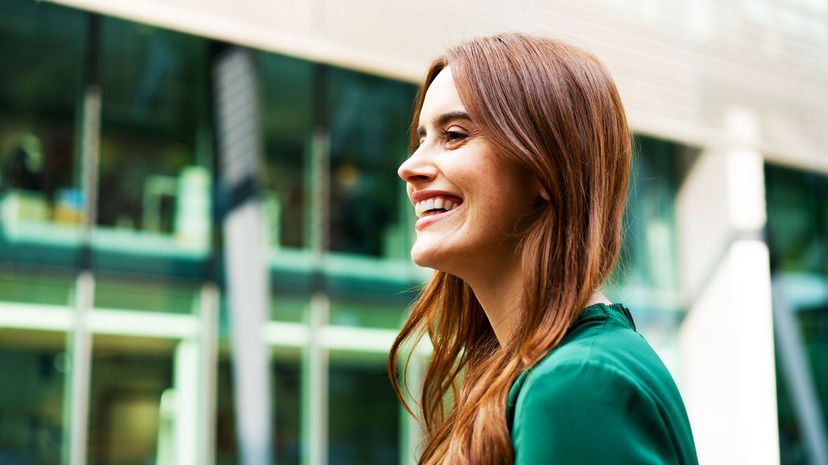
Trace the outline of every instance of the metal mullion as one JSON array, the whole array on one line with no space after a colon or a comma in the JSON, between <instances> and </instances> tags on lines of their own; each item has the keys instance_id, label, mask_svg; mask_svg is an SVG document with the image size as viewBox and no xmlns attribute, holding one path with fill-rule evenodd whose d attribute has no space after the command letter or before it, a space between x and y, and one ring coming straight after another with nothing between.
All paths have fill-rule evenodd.
<instances>
[{"instance_id":1,"label":"metal mullion","mask_svg":"<svg viewBox=\"0 0 828 465\"><path fill-rule=\"evenodd\" d=\"M803 437L802 441L812 464L817 465L828 465L828 448L826 444L828 433L821 420L823 408L815 388L816 384L808 365L808 356L805 349L806 345L797 321L796 309L787 302L784 293L784 288L777 280L773 288L773 313L777 352L782 364L777 363L778 369L782 371L781 381L787 384L799 428Z\"/></svg>"},{"instance_id":2,"label":"metal mullion","mask_svg":"<svg viewBox=\"0 0 828 465\"><path fill-rule=\"evenodd\" d=\"M199 459L198 463L209 465L215 464L216 432L217 374L219 325L219 292L217 286L213 283L207 283L202 288L198 301L198 307L200 323L199 335L200 339L198 357L200 366L199 373L200 380L198 389L199 409L201 416L198 420L198 444L199 450L196 455Z\"/></svg>"},{"instance_id":3,"label":"metal mullion","mask_svg":"<svg viewBox=\"0 0 828 465\"><path fill-rule=\"evenodd\" d=\"M417 416L419 413L417 408L420 401L425 365L428 357L417 347L412 347L414 352L409 359L408 373L405 373L405 363L401 361L397 364L401 373L406 376L403 380L406 386L411 388L410 395L407 400L415 415L413 417L401 404L399 408L400 416L400 432L399 436L400 446L400 452L399 465L415 465L419 457L422 428ZM403 394L408 392L404 386Z\"/></svg>"},{"instance_id":4,"label":"metal mullion","mask_svg":"<svg viewBox=\"0 0 828 465\"><path fill-rule=\"evenodd\" d=\"M68 421L68 431L64 433L65 446L63 460L67 465L85 465L87 458L89 405L91 372L92 339L89 327L89 314L94 305L95 278L91 270L91 243L97 216L98 175L101 125L101 93L99 79L100 17L90 14L87 26L87 55L85 63L85 83L81 116L82 137L80 142L81 164L81 184L85 201L83 215L80 271L76 281L74 305L75 309L73 324L67 345L71 364L65 408L65 414Z\"/></svg>"},{"instance_id":5,"label":"metal mullion","mask_svg":"<svg viewBox=\"0 0 828 465\"><path fill-rule=\"evenodd\" d=\"M308 317L308 340L303 359L302 434L304 449L302 459L303 465L326 465L328 461L328 373L329 367L328 350L322 338L329 318L330 300L325 288L325 260L328 250L330 233L329 229L330 195L329 181L330 153L330 137L328 128L326 80L327 70L325 66L317 64L313 70L313 123L309 164L310 217L309 244L313 267L313 286Z\"/></svg>"},{"instance_id":6,"label":"metal mullion","mask_svg":"<svg viewBox=\"0 0 828 465\"><path fill-rule=\"evenodd\" d=\"M309 337L303 360L302 395L302 433L304 445L302 459L303 465L326 465L328 461L327 435L328 429L328 374L329 366L328 351L322 341L323 329L328 319L330 302L326 294L320 292L312 296L309 311Z\"/></svg>"}]
</instances>

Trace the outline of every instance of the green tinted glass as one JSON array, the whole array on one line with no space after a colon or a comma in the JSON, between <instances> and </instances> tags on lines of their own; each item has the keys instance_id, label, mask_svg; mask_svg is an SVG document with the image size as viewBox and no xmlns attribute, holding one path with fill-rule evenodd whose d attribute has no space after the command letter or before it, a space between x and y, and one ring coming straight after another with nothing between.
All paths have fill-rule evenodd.
<instances>
[{"instance_id":1,"label":"green tinted glass","mask_svg":"<svg viewBox=\"0 0 828 465\"><path fill-rule=\"evenodd\" d=\"M279 247L303 247L307 245L308 227L309 160L312 125L313 96L312 91L314 65L309 62L268 53L257 54L260 77L262 102L261 109L265 156L266 177L263 201L269 224L270 240L273 245Z\"/></svg>"},{"instance_id":2,"label":"green tinted glass","mask_svg":"<svg viewBox=\"0 0 828 465\"><path fill-rule=\"evenodd\" d=\"M0 268L0 301L67 306L72 305L72 291L74 287L74 276L69 274L35 273L29 273L18 270Z\"/></svg>"},{"instance_id":3,"label":"green tinted glass","mask_svg":"<svg viewBox=\"0 0 828 465\"><path fill-rule=\"evenodd\" d=\"M177 313L189 313L193 312L199 288L196 284L177 283L169 280L135 280L121 279L101 276L96 279L95 290L95 307L106 309L131 310Z\"/></svg>"},{"instance_id":4,"label":"green tinted glass","mask_svg":"<svg viewBox=\"0 0 828 465\"><path fill-rule=\"evenodd\" d=\"M306 315L308 310L309 302L308 297L300 298L280 297L271 297L270 304L271 309L270 318L273 320L286 322L299 323L306 321Z\"/></svg>"},{"instance_id":5,"label":"green tinted glass","mask_svg":"<svg viewBox=\"0 0 828 465\"><path fill-rule=\"evenodd\" d=\"M811 453L806 431L821 427L823 431L828 429L828 322L828 176L766 164L767 238L771 260L776 326L775 335L779 431L781 464L808 463ZM779 319L788 317L792 325L779 325ZM821 425L808 423L814 412ZM807 371L803 374L792 367L804 367ZM799 342L793 348L790 342Z\"/></svg>"},{"instance_id":6,"label":"green tinted glass","mask_svg":"<svg viewBox=\"0 0 828 465\"><path fill-rule=\"evenodd\" d=\"M96 236L99 246L126 247L140 256L142 251L154 253L168 249L206 251L210 235L210 156L211 136L207 129L209 115L207 101L207 40L112 18L101 18L100 69L102 92L102 112L98 223L101 229Z\"/></svg>"},{"instance_id":7,"label":"green tinted glass","mask_svg":"<svg viewBox=\"0 0 828 465\"><path fill-rule=\"evenodd\" d=\"M405 306L396 307L386 303L371 301L364 301L333 299L331 302L329 320L331 325L393 329L399 328L404 320L405 314Z\"/></svg>"},{"instance_id":8,"label":"green tinted glass","mask_svg":"<svg viewBox=\"0 0 828 465\"><path fill-rule=\"evenodd\" d=\"M4 374L0 387L0 463L58 465L62 463L63 409L64 385L69 362L64 352L65 336L61 333L55 333L13 330L0 328L0 373Z\"/></svg>"},{"instance_id":9,"label":"green tinted glass","mask_svg":"<svg viewBox=\"0 0 828 465\"><path fill-rule=\"evenodd\" d=\"M684 175L694 156L691 149L668 141L639 136L635 138L628 199L624 219L623 244L620 258L608 289L614 299L625 303L637 312L675 311L680 309L675 211L675 200Z\"/></svg>"},{"instance_id":10,"label":"green tinted glass","mask_svg":"<svg viewBox=\"0 0 828 465\"><path fill-rule=\"evenodd\" d=\"M174 403L163 400L173 393L174 341L160 339L96 336L93 340L89 421L88 464L93 465L138 465L148 463L158 463L158 458L167 454L161 444L166 444L171 424L175 419Z\"/></svg>"},{"instance_id":11,"label":"green tinted glass","mask_svg":"<svg viewBox=\"0 0 828 465\"><path fill-rule=\"evenodd\" d=\"M339 252L387 258L406 258L408 254L408 218L403 215L404 208L401 182L396 175L397 168L404 158L407 151L410 116L416 89L413 85L335 68L327 68L325 78L326 116L330 142L330 250Z\"/></svg>"},{"instance_id":12,"label":"green tinted glass","mask_svg":"<svg viewBox=\"0 0 828 465\"><path fill-rule=\"evenodd\" d=\"M271 366L271 384L272 396L271 401L274 412L272 422L274 434L272 444L276 457L275 462L281 465L298 465L302 463L301 407L301 374L298 353L290 351L274 357ZM227 358L219 361L216 454L216 465L238 465L238 446L236 440L236 421L233 394L232 368Z\"/></svg>"},{"instance_id":13,"label":"green tinted glass","mask_svg":"<svg viewBox=\"0 0 828 465\"><path fill-rule=\"evenodd\" d=\"M0 3L0 54L5 78L0 90L0 255L22 260L37 261L31 254L18 254L26 243L49 244L63 247L78 244L77 233L83 202L78 183L80 166L77 160L78 131L80 127L78 113L82 82L86 25L86 13L35 1L10 0Z\"/></svg>"},{"instance_id":14,"label":"green tinted glass","mask_svg":"<svg viewBox=\"0 0 828 465\"><path fill-rule=\"evenodd\" d=\"M766 187L768 218L768 239L772 257L773 272L785 272L812 273L828 277L828 177L772 165L766 165Z\"/></svg>"},{"instance_id":15,"label":"green tinted glass","mask_svg":"<svg viewBox=\"0 0 828 465\"><path fill-rule=\"evenodd\" d=\"M399 463L399 439L400 411L398 401L388 381L385 365L381 363L358 363L332 360L329 377L329 443L328 456L330 465L383 465Z\"/></svg>"}]
</instances>

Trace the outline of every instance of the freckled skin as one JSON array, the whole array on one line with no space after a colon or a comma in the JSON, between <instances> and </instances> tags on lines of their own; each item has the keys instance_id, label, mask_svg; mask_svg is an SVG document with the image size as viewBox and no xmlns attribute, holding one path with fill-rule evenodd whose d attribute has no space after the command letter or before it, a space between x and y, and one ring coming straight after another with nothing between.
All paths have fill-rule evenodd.
<instances>
[{"instance_id":1,"label":"freckled skin","mask_svg":"<svg viewBox=\"0 0 828 465\"><path fill-rule=\"evenodd\" d=\"M447 122L443 127L436 126L436 118L447 113L466 111L457 92L449 67L438 74L426 92L418 126L425 130L419 148L399 167L398 174L406 182L409 196L415 191L431 189L450 191L464 199L462 205L445 218L417 232L417 239L411 251L411 258L416 264L446 272L466 280L486 270L490 273L513 268L518 262L513 245L504 240L511 233L518 220L534 203L541 190L539 182L527 172L500 154L479 130L475 123L466 119L458 119Z\"/></svg>"}]
</instances>

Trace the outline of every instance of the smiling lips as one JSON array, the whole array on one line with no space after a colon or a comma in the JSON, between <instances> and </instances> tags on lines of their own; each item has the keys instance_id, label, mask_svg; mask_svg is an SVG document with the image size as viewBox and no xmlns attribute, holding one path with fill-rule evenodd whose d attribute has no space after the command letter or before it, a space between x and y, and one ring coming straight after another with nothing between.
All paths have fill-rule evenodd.
<instances>
[{"instance_id":1,"label":"smiling lips","mask_svg":"<svg viewBox=\"0 0 828 465\"><path fill-rule=\"evenodd\" d=\"M415 212L417 217L421 218L426 216L433 215L449 211L457 207L462 203L462 199L457 197L438 195L415 203Z\"/></svg>"},{"instance_id":2,"label":"smiling lips","mask_svg":"<svg viewBox=\"0 0 828 465\"><path fill-rule=\"evenodd\" d=\"M419 219L415 225L415 229L419 231L432 224L452 214L463 202L462 198L444 192L428 191L420 191L412 194L416 214Z\"/></svg>"}]
</instances>

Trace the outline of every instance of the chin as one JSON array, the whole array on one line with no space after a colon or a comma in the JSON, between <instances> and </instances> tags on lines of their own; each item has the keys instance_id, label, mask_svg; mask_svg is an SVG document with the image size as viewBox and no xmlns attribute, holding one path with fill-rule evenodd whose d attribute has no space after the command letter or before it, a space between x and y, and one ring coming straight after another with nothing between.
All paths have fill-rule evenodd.
<instances>
[{"instance_id":1,"label":"chin","mask_svg":"<svg viewBox=\"0 0 828 465\"><path fill-rule=\"evenodd\" d=\"M415 245L411 250L410 257L413 263L421 267L434 268L432 260L428 259L430 258L428 253L424 253L421 251L419 251Z\"/></svg>"},{"instance_id":2,"label":"chin","mask_svg":"<svg viewBox=\"0 0 828 465\"><path fill-rule=\"evenodd\" d=\"M451 265L453 261L447 255L447 251L424 244L419 244L415 243L411 250L410 256L412 261L418 266L448 273L449 274L455 274L454 269Z\"/></svg>"},{"instance_id":3,"label":"chin","mask_svg":"<svg viewBox=\"0 0 828 465\"><path fill-rule=\"evenodd\" d=\"M436 251L434 247L429 247L429 245L421 243L420 240L413 245L410 254L411 259L417 266L431 268L437 270L441 270L440 264L445 260L440 259L439 252Z\"/></svg>"}]
</instances>

